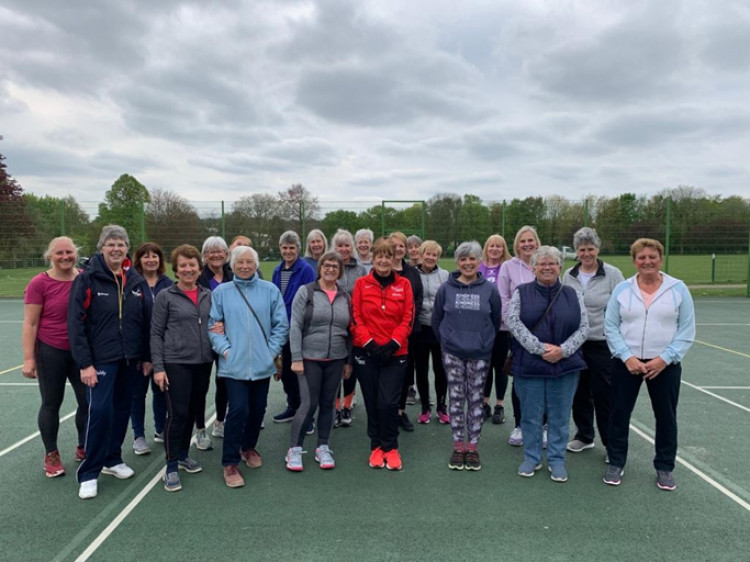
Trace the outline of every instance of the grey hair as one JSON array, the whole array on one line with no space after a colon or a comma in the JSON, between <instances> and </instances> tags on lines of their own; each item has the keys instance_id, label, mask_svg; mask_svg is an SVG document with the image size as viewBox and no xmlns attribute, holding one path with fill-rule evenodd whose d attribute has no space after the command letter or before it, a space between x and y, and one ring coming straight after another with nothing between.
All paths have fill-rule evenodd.
<instances>
[{"instance_id":1,"label":"grey hair","mask_svg":"<svg viewBox=\"0 0 750 562\"><path fill-rule=\"evenodd\" d=\"M558 248L551 246L541 246L535 250L531 257L530 263L532 267L536 267L537 263L540 258L547 257L556 260L559 266L562 266L563 263L562 254Z\"/></svg>"},{"instance_id":2,"label":"grey hair","mask_svg":"<svg viewBox=\"0 0 750 562\"><path fill-rule=\"evenodd\" d=\"M251 254L257 267L259 263L258 252L253 248L249 246L237 246L231 251L230 256L230 266L233 270L236 260L241 256L247 254Z\"/></svg>"},{"instance_id":3,"label":"grey hair","mask_svg":"<svg viewBox=\"0 0 750 562\"><path fill-rule=\"evenodd\" d=\"M577 251L580 246L590 244L594 246L599 250L601 246L601 241L595 230L589 227L581 227L573 236L573 248Z\"/></svg>"},{"instance_id":4,"label":"grey hair","mask_svg":"<svg viewBox=\"0 0 750 562\"><path fill-rule=\"evenodd\" d=\"M327 251L328 245L328 241L324 233L319 229L312 229L308 234L306 238L306 246L304 254L307 257L313 257L310 248L310 243L312 239L318 237L322 238L324 244L324 248L323 252Z\"/></svg>"},{"instance_id":5,"label":"grey hair","mask_svg":"<svg viewBox=\"0 0 750 562\"><path fill-rule=\"evenodd\" d=\"M301 241L299 235L294 231L288 230L281 235L279 239L279 246L286 245L295 245L299 250L301 247Z\"/></svg>"},{"instance_id":6,"label":"grey hair","mask_svg":"<svg viewBox=\"0 0 750 562\"><path fill-rule=\"evenodd\" d=\"M124 241L128 249L130 246L129 238L126 229L121 226L113 224L103 226L97 246L97 250L100 251L108 239L118 239Z\"/></svg>"},{"instance_id":7,"label":"grey hair","mask_svg":"<svg viewBox=\"0 0 750 562\"><path fill-rule=\"evenodd\" d=\"M468 241L460 244L456 249L454 253L454 257L457 264L461 258L470 257L475 257L479 260L481 260L482 249L480 244L476 241Z\"/></svg>"},{"instance_id":8,"label":"grey hair","mask_svg":"<svg viewBox=\"0 0 750 562\"><path fill-rule=\"evenodd\" d=\"M212 250L218 249L222 250L227 253L230 253L226 241L222 237L218 236L210 236L204 240L201 251L201 255L205 256L209 252Z\"/></svg>"},{"instance_id":9,"label":"grey hair","mask_svg":"<svg viewBox=\"0 0 750 562\"><path fill-rule=\"evenodd\" d=\"M416 235L412 235L407 238L407 242L406 244L407 248L414 245L421 246L422 242L423 242L421 238Z\"/></svg>"},{"instance_id":10,"label":"grey hair","mask_svg":"<svg viewBox=\"0 0 750 562\"><path fill-rule=\"evenodd\" d=\"M333 236L331 241L331 245L333 250L340 241L348 241L353 250L355 248L355 244L354 239L349 231L344 229L339 229Z\"/></svg>"},{"instance_id":11,"label":"grey hair","mask_svg":"<svg viewBox=\"0 0 750 562\"><path fill-rule=\"evenodd\" d=\"M355 241L364 236L365 236L369 239L370 243L372 243L374 239L374 234L372 230L367 228L357 230L355 236Z\"/></svg>"}]
</instances>

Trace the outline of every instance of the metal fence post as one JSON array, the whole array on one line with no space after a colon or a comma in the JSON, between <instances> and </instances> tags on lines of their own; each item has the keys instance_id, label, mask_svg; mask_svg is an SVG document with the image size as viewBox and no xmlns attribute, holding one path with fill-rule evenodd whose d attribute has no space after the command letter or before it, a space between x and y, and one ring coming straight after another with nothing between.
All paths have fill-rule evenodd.
<instances>
[{"instance_id":1,"label":"metal fence post","mask_svg":"<svg viewBox=\"0 0 750 562\"><path fill-rule=\"evenodd\" d=\"M66 236L65 219L65 200L61 199L59 204L60 212L60 236Z\"/></svg>"},{"instance_id":2,"label":"metal fence post","mask_svg":"<svg viewBox=\"0 0 750 562\"><path fill-rule=\"evenodd\" d=\"M585 199L584 200L584 205L583 212L584 210L583 221L583 226L587 227L590 226L589 223L589 199L587 198Z\"/></svg>"},{"instance_id":3,"label":"metal fence post","mask_svg":"<svg viewBox=\"0 0 750 562\"><path fill-rule=\"evenodd\" d=\"M748 262L748 274L746 282L746 297L750 299L750 234L749 232L748 243L748 248L747 252Z\"/></svg>"},{"instance_id":4,"label":"metal fence post","mask_svg":"<svg viewBox=\"0 0 750 562\"><path fill-rule=\"evenodd\" d=\"M671 240L671 205L672 201L671 197L666 199L666 224L665 247L665 266L664 271L669 274L669 259Z\"/></svg>"},{"instance_id":5,"label":"metal fence post","mask_svg":"<svg viewBox=\"0 0 750 562\"><path fill-rule=\"evenodd\" d=\"M222 199L221 204L221 227L222 237L225 241L226 239L226 231L225 210L225 203Z\"/></svg>"},{"instance_id":6,"label":"metal fence post","mask_svg":"<svg viewBox=\"0 0 750 562\"><path fill-rule=\"evenodd\" d=\"M300 216L302 236L302 241L306 241L306 225L305 208L305 204L304 200L300 200ZM306 242L305 246L306 248Z\"/></svg>"},{"instance_id":7,"label":"metal fence post","mask_svg":"<svg viewBox=\"0 0 750 562\"><path fill-rule=\"evenodd\" d=\"M501 235L505 238L506 215L506 200L503 200L502 210L501 229Z\"/></svg>"},{"instance_id":8,"label":"metal fence post","mask_svg":"<svg viewBox=\"0 0 750 562\"><path fill-rule=\"evenodd\" d=\"M145 210L146 202L141 200L140 213L140 243L142 243L146 240L145 217Z\"/></svg>"}]
</instances>

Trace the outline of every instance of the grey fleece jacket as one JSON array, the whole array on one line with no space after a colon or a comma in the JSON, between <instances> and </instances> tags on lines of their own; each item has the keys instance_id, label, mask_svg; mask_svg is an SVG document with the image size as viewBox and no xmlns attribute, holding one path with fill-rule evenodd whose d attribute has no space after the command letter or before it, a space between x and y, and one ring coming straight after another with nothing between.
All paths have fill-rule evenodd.
<instances>
[{"instance_id":1,"label":"grey fleece jacket","mask_svg":"<svg viewBox=\"0 0 750 562\"><path fill-rule=\"evenodd\" d=\"M421 325L431 326L432 314L437 293L439 287L448 280L449 272L439 267L435 267L431 272L425 272L420 265L418 269L422 283L423 289L423 301L418 320Z\"/></svg>"},{"instance_id":2,"label":"grey fleece jacket","mask_svg":"<svg viewBox=\"0 0 750 562\"><path fill-rule=\"evenodd\" d=\"M599 341L605 341L604 323L606 306L615 287L625 279L619 269L598 259L599 266L597 272L584 289L579 279L579 273L580 263L564 272L562 284L573 288L582 295L588 317L589 327L588 340Z\"/></svg>"},{"instance_id":3,"label":"grey fleece jacket","mask_svg":"<svg viewBox=\"0 0 750 562\"><path fill-rule=\"evenodd\" d=\"M154 372L165 371L164 363L176 363L191 364L210 363L215 359L208 333L208 323L211 307L211 291L199 285L198 306L193 303L187 295L175 284L158 293L154 302L150 336L151 350Z\"/></svg>"},{"instance_id":4,"label":"grey fleece jacket","mask_svg":"<svg viewBox=\"0 0 750 562\"><path fill-rule=\"evenodd\" d=\"M351 351L351 338L349 333L350 315L350 299L341 287L337 287L337 293L332 303L316 281L313 286L312 310L307 313L308 292L310 284L300 287L292 303L292 313L289 337L292 361L311 360L328 360L348 358ZM305 326L306 312L310 322Z\"/></svg>"}]
</instances>

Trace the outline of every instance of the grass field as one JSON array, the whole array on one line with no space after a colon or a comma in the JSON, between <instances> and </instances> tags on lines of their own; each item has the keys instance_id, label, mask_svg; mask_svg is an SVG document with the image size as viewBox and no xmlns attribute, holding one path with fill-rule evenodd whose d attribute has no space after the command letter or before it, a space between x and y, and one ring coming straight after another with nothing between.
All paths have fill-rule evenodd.
<instances>
[{"instance_id":1,"label":"grass field","mask_svg":"<svg viewBox=\"0 0 750 562\"><path fill-rule=\"evenodd\" d=\"M748 268L746 255L717 256L714 279L712 281L712 260L710 255L694 255L690 256L670 256L668 273L684 281L689 284L746 284ZM23 268L21 269L0 269L0 298L21 297L28 282L33 276L45 268ZM718 289L702 288L693 294L703 296L724 296L741 297L746 296L746 288L729 288L723 287ZM631 260L628 256L606 256L605 261L621 269L626 278L635 272ZM260 268L265 279L270 280L276 263L263 261ZM454 259L445 258L440 261L442 267L450 271L455 269ZM573 266L574 261L567 260L565 268Z\"/></svg>"}]
</instances>

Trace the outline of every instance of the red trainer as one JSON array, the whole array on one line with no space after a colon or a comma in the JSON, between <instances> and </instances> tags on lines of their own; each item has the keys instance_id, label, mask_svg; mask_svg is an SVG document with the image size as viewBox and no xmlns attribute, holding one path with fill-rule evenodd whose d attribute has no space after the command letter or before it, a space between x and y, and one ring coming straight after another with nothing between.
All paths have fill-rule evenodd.
<instances>
[{"instance_id":1,"label":"red trainer","mask_svg":"<svg viewBox=\"0 0 750 562\"><path fill-rule=\"evenodd\" d=\"M261 467L263 463L262 458L258 451L253 448L241 452L242 459L244 460L246 464L249 468L253 469Z\"/></svg>"},{"instance_id":2,"label":"red trainer","mask_svg":"<svg viewBox=\"0 0 750 562\"><path fill-rule=\"evenodd\" d=\"M384 468L385 465L384 454L381 448L377 447L376 449L372 450L369 460L369 465L371 468L375 468L379 469Z\"/></svg>"},{"instance_id":3,"label":"red trainer","mask_svg":"<svg viewBox=\"0 0 750 562\"><path fill-rule=\"evenodd\" d=\"M384 453L386 465L389 470L395 470L397 471L402 469L402 461L400 453L396 448Z\"/></svg>"},{"instance_id":4,"label":"red trainer","mask_svg":"<svg viewBox=\"0 0 750 562\"><path fill-rule=\"evenodd\" d=\"M224 467L223 471L224 475L224 479L227 486L231 488L235 488L244 486L245 482L243 477L237 466L238 465L229 465Z\"/></svg>"},{"instance_id":5,"label":"red trainer","mask_svg":"<svg viewBox=\"0 0 750 562\"><path fill-rule=\"evenodd\" d=\"M80 446L76 446L75 455L75 462L81 462L86 459L84 458L86 457L84 447Z\"/></svg>"},{"instance_id":6,"label":"red trainer","mask_svg":"<svg viewBox=\"0 0 750 562\"><path fill-rule=\"evenodd\" d=\"M65 470L62 464L58 451L53 451L46 454L44 461L44 469L47 477L52 478L60 476L65 474Z\"/></svg>"}]
</instances>

